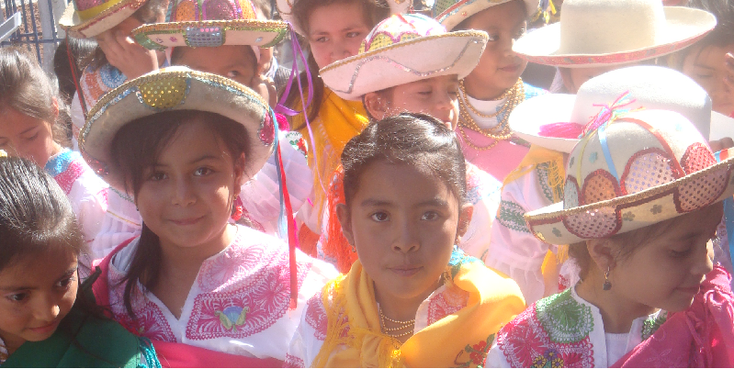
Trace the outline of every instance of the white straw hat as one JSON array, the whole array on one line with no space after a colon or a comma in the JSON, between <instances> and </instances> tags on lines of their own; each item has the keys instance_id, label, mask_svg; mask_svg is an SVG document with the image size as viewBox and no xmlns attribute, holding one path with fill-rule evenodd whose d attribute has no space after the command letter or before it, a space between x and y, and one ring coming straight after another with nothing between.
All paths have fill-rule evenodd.
<instances>
[{"instance_id":1,"label":"white straw hat","mask_svg":"<svg viewBox=\"0 0 734 369\"><path fill-rule=\"evenodd\" d=\"M509 2L515 0L435 0L432 10L432 15L438 21L449 31L465 20L477 13L491 7ZM531 16L535 14L538 8L539 0L523 0L527 15Z\"/></svg>"}]
</instances>

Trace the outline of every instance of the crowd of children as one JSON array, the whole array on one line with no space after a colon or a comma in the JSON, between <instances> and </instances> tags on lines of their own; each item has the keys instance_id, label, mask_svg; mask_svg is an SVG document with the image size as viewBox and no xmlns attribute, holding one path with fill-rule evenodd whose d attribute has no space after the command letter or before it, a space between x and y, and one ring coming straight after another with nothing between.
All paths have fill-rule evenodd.
<instances>
[{"instance_id":1,"label":"crowd of children","mask_svg":"<svg viewBox=\"0 0 734 369\"><path fill-rule=\"evenodd\" d=\"M734 232L734 0L718 0L437 0L426 10L406 0L73 0L58 21L69 37L57 49L55 74L47 74L32 56L16 46L0 50L0 366L60 367L734 367L734 296L731 278Z\"/></svg>"}]
</instances>

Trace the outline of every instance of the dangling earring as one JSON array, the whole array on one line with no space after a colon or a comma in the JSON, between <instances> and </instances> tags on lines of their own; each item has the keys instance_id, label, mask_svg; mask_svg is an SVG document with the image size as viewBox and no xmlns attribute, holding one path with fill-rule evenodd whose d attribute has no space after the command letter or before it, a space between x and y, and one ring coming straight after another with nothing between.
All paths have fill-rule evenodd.
<instances>
[{"instance_id":1,"label":"dangling earring","mask_svg":"<svg viewBox=\"0 0 734 369\"><path fill-rule=\"evenodd\" d=\"M603 287L603 290L606 291L610 290L612 286L611 283L608 278L609 276L610 271L610 267L608 267L607 270L604 275L605 281L602 287Z\"/></svg>"}]
</instances>

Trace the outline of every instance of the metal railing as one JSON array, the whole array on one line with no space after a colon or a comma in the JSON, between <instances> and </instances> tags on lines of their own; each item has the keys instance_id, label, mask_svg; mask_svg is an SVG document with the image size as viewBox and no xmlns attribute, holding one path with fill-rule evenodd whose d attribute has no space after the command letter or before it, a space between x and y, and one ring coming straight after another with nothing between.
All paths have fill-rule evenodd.
<instances>
[{"instance_id":1,"label":"metal railing","mask_svg":"<svg viewBox=\"0 0 734 369\"><path fill-rule=\"evenodd\" d=\"M58 20L66 4L66 0L2 0L3 23L0 27L0 47L12 45L22 45L35 54L42 66L46 69L50 68L56 46L65 36L64 32L56 26Z\"/></svg>"}]
</instances>

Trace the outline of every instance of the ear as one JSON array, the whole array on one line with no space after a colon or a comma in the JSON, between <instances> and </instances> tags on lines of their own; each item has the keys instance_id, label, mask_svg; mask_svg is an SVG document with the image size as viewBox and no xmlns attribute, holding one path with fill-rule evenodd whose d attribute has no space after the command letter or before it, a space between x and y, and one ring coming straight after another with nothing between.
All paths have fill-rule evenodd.
<instances>
[{"instance_id":1,"label":"ear","mask_svg":"<svg viewBox=\"0 0 734 369\"><path fill-rule=\"evenodd\" d=\"M574 84L571 74L571 70L569 68L565 68L559 67L558 69L562 79L564 86L568 92L569 93L573 93L574 95L577 91L577 87Z\"/></svg>"},{"instance_id":2,"label":"ear","mask_svg":"<svg viewBox=\"0 0 734 369\"><path fill-rule=\"evenodd\" d=\"M613 269L616 265L615 258L613 252L614 249L611 241L607 239L593 239L586 242L589 254L594 263L602 273L609 269Z\"/></svg>"},{"instance_id":3,"label":"ear","mask_svg":"<svg viewBox=\"0 0 734 369\"><path fill-rule=\"evenodd\" d=\"M355 246L354 238L350 218L349 210L345 204L337 204L336 209L337 213L337 217L341 225L343 235L349 243L351 245Z\"/></svg>"},{"instance_id":4,"label":"ear","mask_svg":"<svg viewBox=\"0 0 734 369\"><path fill-rule=\"evenodd\" d=\"M242 186L248 179L245 173L245 168L246 158L245 153L242 153L239 158L234 161L234 174L235 178L234 185L234 193L239 194Z\"/></svg>"},{"instance_id":5,"label":"ear","mask_svg":"<svg viewBox=\"0 0 734 369\"><path fill-rule=\"evenodd\" d=\"M457 238L464 236L468 229L472 218L474 207L472 204L464 204L460 210L458 226L457 234Z\"/></svg>"},{"instance_id":6,"label":"ear","mask_svg":"<svg viewBox=\"0 0 734 369\"><path fill-rule=\"evenodd\" d=\"M387 115L389 107L389 102L387 98L375 92L369 92L364 97L364 102L365 108L371 117L372 116L374 119L379 120L384 119Z\"/></svg>"}]
</instances>

